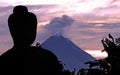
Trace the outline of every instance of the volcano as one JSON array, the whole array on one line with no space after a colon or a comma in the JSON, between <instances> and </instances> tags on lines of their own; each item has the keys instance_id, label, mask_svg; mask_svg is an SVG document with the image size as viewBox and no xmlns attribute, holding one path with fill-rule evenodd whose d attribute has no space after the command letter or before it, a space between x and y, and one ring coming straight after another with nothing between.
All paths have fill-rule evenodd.
<instances>
[{"instance_id":1,"label":"volcano","mask_svg":"<svg viewBox=\"0 0 120 75\"><path fill-rule=\"evenodd\" d=\"M88 65L83 64L88 61L91 61L96 60L96 59L86 52L77 46L70 40L69 39L64 37L65 36L59 35L55 35L50 37L46 40L46 41L41 44L41 48L42 46L43 48L51 51L52 52L58 57L59 61L60 61L64 64L64 68L68 70L72 70L74 69L78 70L82 68L88 68Z\"/></svg>"}]
</instances>

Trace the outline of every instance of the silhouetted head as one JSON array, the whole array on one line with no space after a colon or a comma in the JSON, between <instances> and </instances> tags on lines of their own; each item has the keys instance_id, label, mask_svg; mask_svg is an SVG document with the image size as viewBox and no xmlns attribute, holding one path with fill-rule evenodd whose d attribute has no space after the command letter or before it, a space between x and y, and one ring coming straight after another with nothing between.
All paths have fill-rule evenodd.
<instances>
[{"instance_id":1,"label":"silhouetted head","mask_svg":"<svg viewBox=\"0 0 120 75\"><path fill-rule=\"evenodd\" d=\"M36 17L33 13L29 12L28 11L27 7L26 6L18 5L20 6L16 6L13 10L13 13L9 16L8 21L8 23L11 35L13 39L15 47L16 46L30 46L34 41L36 36L37 26L37 21Z\"/></svg>"},{"instance_id":2,"label":"silhouetted head","mask_svg":"<svg viewBox=\"0 0 120 75\"><path fill-rule=\"evenodd\" d=\"M13 13L17 13L15 14L19 13L23 13L28 12L28 10L26 6L19 5L17 6L13 9Z\"/></svg>"}]
</instances>

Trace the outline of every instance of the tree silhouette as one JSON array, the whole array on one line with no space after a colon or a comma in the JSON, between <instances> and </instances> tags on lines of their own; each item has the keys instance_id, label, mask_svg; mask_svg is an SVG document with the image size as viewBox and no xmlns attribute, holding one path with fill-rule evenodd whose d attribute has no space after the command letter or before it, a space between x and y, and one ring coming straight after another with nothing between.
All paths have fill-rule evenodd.
<instances>
[{"instance_id":1,"label":"tree silhouette","mask_svg":"<svg viewBox=\"0 0 120 75\"><path fill-rule=\"evenodd\" d=\"M106 38L103 38L101 41L103 45L104 49L103 51L106 51L108 53L108 57L104 59L108 62L109 63L110 63L112 67L110 72L109 75L113 75L118 74L119 75L120 73L120 38L112 38L114 37L110 34L107 35L110 37Z\"/></svg>"}]
</instances>

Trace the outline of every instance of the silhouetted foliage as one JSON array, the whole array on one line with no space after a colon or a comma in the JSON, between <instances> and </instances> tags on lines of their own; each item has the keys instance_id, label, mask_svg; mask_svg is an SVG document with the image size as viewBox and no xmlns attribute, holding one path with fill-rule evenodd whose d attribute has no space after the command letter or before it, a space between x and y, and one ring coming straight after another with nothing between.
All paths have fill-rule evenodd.
<instances>
[{"instance_id":1,"label":"silhouetted foliage","mask_svg":"<svg viewBox=\"0 0 120 75\"><path fill-rule=\"evenodd\" d=\"M89 61L84 64L89 64L89 69L87 69L87 73L89 73L86 75L107 75L111 68L111 66L107 61L103 59L98 59L100 60Z\"/></svg>"},{"instance_id":2,"label":"silhouetted foliage","mask_svg":"<svg viewBox=\"0 0 120 75\"><path fill-rule=\"evenodd\" d=\"M81 68L77 73L77 75L86 75L85 69L83 68Z\"/></svg>"},{"instance_id":3,"label":"silhouetted foliage","mask_svg":"<svg viewBox=\"0 0 120 75\"><path fill-rule=\"evenodd\" d=\"M105 71L112 69L111 68L111 66L106 60L102 59L98 59L100 60L89 61L84 64L89 64L89 66L90 68L95 67L97 67Z\"/></svg>"},{"instance_id":4,"label":"silhouetted foliage","mask_svg":"<svg viewBox=\"0 0 120 75\"><path fill-rule=\"evenodd\" d=\"M109 63L110 63L112 68L111 69L109 74L107 75L113 75L118 74L119 75L120 73L120 38L113 38L113 37L110 33L108 36L110 37L106 38L103 38L101 41L104 47L104 52L105 50L108 54L108 57L104 59L108 62Z\"/></svg>"},{"instance_id":5,"label":"silhouetted foliage","mask_svg":"<svg viewBox=\"0 0 120 75\"><path fill-rule=\"evenodd\" d=\"M41 47L40 43L38 41L36 44L36 47Z\"/></svg>"}]
</instances>

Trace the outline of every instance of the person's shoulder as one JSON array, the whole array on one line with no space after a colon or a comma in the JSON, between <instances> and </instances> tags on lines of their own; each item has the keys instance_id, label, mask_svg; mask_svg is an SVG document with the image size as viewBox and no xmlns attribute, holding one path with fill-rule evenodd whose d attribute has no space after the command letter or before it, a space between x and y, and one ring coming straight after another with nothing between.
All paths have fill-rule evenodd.
<instances>
[{"instance_id":1,"label":"person's shoulder","mask_svg":"<svg viewBox=\"0 0 120 75\"><path fill-rule=\"evenodd\" d=\"M0 59L3 58L3 59L12 58L10 57L14 56L15 53L13 49L12 48L8 50L7 51L0 55Z\"/></svg>"},{"instance_id":2,"label":"person's shoulder","mask_svg":"<svg viewBox=\"0 0 120 75\"><path fill-rule=\"evenodd\" d=\"M26 14L29 19L30 20L32 20L29 22L33 22L37 23L37 18L35 14L31 12L29 12Z\"/></svg>"},{"instance_id":3,"label":"person's shoulder","mask_svg":"<svg viewBox=\"0 0 120 75\"><path fill-rule=\"evenodd\" d=\"M10 14L9 18L8 16L8 21L12 19L11 18L15 17L16 15L12 13L13 14Z\"/></svg>"},{"instance_id":4,"label":"person's shoulder","mask_svg":"<svg viewBox=\"0 0 120 75\"><path fill-rule=\"evenodd\" d=\"M57 60L58 60L57 56L52 52L49 50L45 49L41 47L37 47L33 46L31 48L33 52L34 49L34 52L38 55L44 55L46 57L51 57Z\"/></svg>"},{"instance_id":5,"label":"person's shoulder","mask_svg":"<svg viewBox=\"0 0 120 75\"><path fill-rule=\"evenodd\" d=\"M49 50L45 49L44 48L40 47L31 46L31 49L38 52L43 52L51 54L52 54L54 53Z\"/></svg>"},{"instance_id":6,"label":"person's shoulder","mask_svg":"<svg viewBox=\"0 0 120 75\"><path fill-rule=\"evenodd\" d=\"M27 13L31 16L37 17L36 16L34 13L30 12Z\"/></svg>"}]
</instances>

